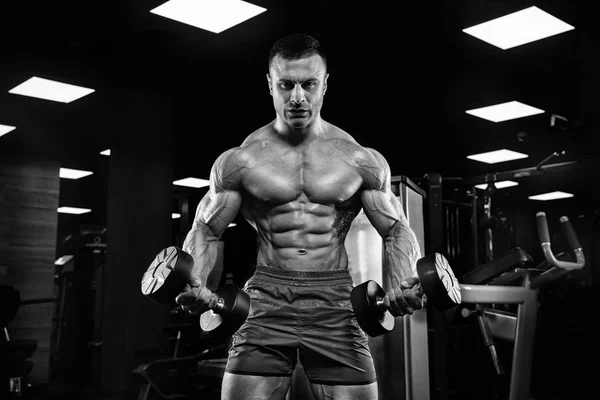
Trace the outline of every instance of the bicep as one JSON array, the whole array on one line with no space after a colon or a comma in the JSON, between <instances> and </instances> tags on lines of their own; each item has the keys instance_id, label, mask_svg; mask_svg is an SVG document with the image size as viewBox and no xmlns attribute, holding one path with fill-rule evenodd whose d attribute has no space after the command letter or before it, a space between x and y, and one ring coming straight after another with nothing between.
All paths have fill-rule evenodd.
<instances>
[{"instance_id":1,"label":"bicep","mask_svg":"<svg viewBox=\"0 0 600 400\"><path fill-rule=\"evenodd\" d=\"M370 148L365 148L371 156L368 163L370 167L368 170L378 172L365 175L365 184L361 196L362 205L365 214L373 226L383 238L394 236L394 230L405 224L406 220L400 201L391 190L391 175L389 165L383 156L375 150Z\"/></svg>"},{"instance_id":2,"label":"bicep","mask_svg":"<svg viewBox=\"0 0 600 400\"><path fill-rule=\"evenodd\" d=\"M234 148L227 151L217 158L211 170L210 179L210 188L199 204L197 209L192 228L197 228L201 226L209 228L213 236L219 237L233 220L239 211L242 203L242 196L240 192L241 184L241 170L243 166L239 159L238 149Z\"/></svg>"},{"instance_id":3,"label":"bicep","mask_svg":"<svg viewBox=\"0 0 600 400\"><path fill-rule=\"evenodd\" d=\"M391 190L368 189L361 192L361 200L363 209L369 221L382 237L388 237L393 235L395 227L406 222L406 218L402 209L401 203Z\"/></svg>"}]
</instances>

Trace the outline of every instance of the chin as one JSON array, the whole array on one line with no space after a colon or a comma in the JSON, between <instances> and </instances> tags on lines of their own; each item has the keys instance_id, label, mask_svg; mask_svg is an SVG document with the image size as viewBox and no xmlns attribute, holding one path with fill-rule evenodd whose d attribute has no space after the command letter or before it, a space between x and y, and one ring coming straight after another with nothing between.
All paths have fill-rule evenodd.
<instances>
[{"instance_id":1,"label":"chin","mask_svg":"<svg viewBox=\"0 0 600 400\"><path fill-rule=\"evenodd\" d=\"M293 121L289 121L288 124L291 128L298 129L302 129L308 127L309 124L308 121L304 121L292 120Z\"/></svg>"}]
</instances>

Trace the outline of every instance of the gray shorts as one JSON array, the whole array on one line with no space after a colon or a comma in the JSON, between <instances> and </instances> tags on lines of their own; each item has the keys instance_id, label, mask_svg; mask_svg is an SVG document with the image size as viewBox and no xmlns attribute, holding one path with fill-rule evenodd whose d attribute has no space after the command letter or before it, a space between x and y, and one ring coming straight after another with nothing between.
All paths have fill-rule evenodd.
<instances>
[{"instance_id":1,"label":"gray shorts","mask_svg":"<svg viewBox=\"0 0 600 400\"><path fill-rule=\"evenodd\" d=\"M350 300L350 293L353 288L352 280L347 269L321 272L291 271L264 266L257 266L255 274L246 283L244 290L250 296L251 304L247 320L234 335L226 368L228 373L261 376L291 376L299 357L310 383L333 385L363 385L375 382L377 377L368 345L368 337L357 324Z\"/></svg>"}]
</instances>

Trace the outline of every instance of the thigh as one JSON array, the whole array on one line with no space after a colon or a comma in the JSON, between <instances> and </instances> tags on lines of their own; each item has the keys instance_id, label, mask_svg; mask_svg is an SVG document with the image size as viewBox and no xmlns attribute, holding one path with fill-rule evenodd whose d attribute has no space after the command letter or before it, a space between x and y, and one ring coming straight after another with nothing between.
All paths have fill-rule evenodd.
<instances>
[{"instance_id":1,"label":"thigh","mask_svg":"<svg viewBox=\"0 0 600 400\"><path fill-rule=\"evenodd\" d=\"M297 359L297 349L296 318L294 310L277 298L276 293L269 292L269 288L258 289L257 284L247 285L245 290L250 298L250 308L248 316L245 322L233 336L226 368L226 372L239 375L262 376L291 376Z\"/></svg>"},{"instance_id":2,"label":"thigh","mask_svg":"<svg viewBox=\"0 0 600 400\"><path fill-rule=\"evenodd\" d=\"M312 390L317 400L378 400L378 393L377 382L366 385L350 385L352 386L337 385L333 386L320 384L311 384Z\"/></svg>"},{"instance_id":3,"label":"thigh","mask_svg":"<svg viewBox=\"0 0 600 400\"><path fill-rule=\"evenodd\" d=\"M367 337L358 324L350 302L349 295L351 288L347 288L347 295L342 298L334 297L331 302L320 303L312 310L313 316L310 327L300 332L300 360L311 383L329 385L354 385L361 386L376 382L376 372Z\"/></svg>"},{"instance_id":4,"label":"thigh","mask_svg":"<svg viewBox=\"0 0 600 400\"><path fill-rule=\"evenodd\" d=\"M234 374L225 372L222 384L221 397L222 400L284 400L289 389L291 377L269 377L248 375Z\"/></svg>"}]
</instances>

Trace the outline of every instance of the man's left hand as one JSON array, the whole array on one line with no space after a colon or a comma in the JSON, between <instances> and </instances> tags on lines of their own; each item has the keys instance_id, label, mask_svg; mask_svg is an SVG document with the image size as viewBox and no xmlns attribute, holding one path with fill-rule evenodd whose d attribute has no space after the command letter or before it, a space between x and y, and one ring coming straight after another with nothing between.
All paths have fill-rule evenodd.
<instances>
[{"instance_id":1,"label":"man's left hand","mask_svg":"<svg viewBox=\"0 0 600 400\"><path fill-rule=\"evenodd\" d=\"M395 286L388 292L384 298L384 304L386 307L394 317L413 314L414 310L420 310L423 306L423 291L420 284L420 280L416 277L409 277L401 282L399 286Z\"/></svg>"}]
</instances>

